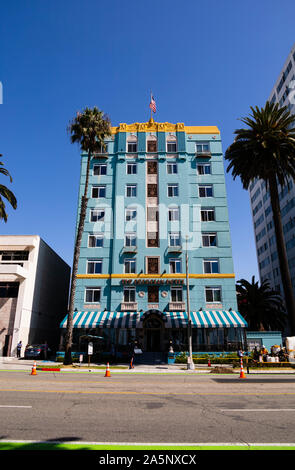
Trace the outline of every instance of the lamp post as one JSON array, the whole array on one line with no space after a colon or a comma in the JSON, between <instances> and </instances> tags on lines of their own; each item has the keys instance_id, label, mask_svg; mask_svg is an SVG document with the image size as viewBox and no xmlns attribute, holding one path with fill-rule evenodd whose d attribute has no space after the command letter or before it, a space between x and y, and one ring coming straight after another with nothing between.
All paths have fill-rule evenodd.
<instances>
[{"instance_id":1,"label":"lamp post","mask_svg":"<svg viewBox=\"0 0 295 470\"><path fill-rule=\"evenodd\" d=\"M189 370L193 370L196 368L195 367L192 356L192 328L191 323L190 308L189 287L188 263L188 261L187 238L189 237L186 237L186 278L187 298L187 306L188 326L188 345L189 353L187 361L187 369Z\"/></svg>"}]
</instances>

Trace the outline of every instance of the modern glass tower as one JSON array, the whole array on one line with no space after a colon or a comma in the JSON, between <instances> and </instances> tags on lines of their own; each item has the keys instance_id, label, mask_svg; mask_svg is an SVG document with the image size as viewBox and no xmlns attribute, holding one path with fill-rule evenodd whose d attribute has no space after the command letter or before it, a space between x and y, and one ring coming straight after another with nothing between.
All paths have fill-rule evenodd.
<instances>
[{"instance_id":1,"label":"modern glass tower","mask_svg":"<svg viewBox=\"0 0 295 470\"><path fill-rule=\"evenodd\" d=\"M88 208L80 255L75 303L73 350L82 350L81 336L88 334L104 336L105 349L115 346L118 354L124 355L130 342L136 340L144 352L168 352L170 345L176 351L187 350L187 332L188 320L187 307L186 256L188 261L189 295L193 336L193 351L236 349L244 339L245 322L236 310L236 296L221 140L219 129L214 126L186 126L182 123L157 123L151 118L150 122L118 125L112 128L112 137L106 141L107 151L92 156ZM84 190L87 155L81 154L80 198ZM65 326L66 318L61 326Z\"/></svg>"},{"instance_id":2,"label":"modern glass tower","mask_svg":"<svg viewBox=\"0 0 295 470\"><path fill-rule=\"evenodd\" d=\"M257 254L258 264L261 282L266 279L269 280L271 287L281 292L281 295L284 296L281 276L278 259L273 220L273 215L270 200L269 191L266 191L265 184L262 180L254 180L250 186L249 190ZM280 205L287 252L293 287L295 286L295 189L294 182L290 180L285 188L279 187L280 199ZM289 54L270 94L269 101L279 103L280 107L287 106L291 113L295 114L295 43Z\"/></svg>"}]
</instances>

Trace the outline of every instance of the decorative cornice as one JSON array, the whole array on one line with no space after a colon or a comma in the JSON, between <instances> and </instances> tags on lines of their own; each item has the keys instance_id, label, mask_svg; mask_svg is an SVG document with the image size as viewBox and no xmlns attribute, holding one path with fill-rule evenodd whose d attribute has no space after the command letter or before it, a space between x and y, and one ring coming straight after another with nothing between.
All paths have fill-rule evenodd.
<instances>
[{"instance_id":1,"label":"decorative cornice","mask_svg":"<svg viewBox=\"0 0 295 470\"><path fill-rule=\"evenodd\" d=\"M174 279L172 278L179 279L186 278L186 274L162 274L164 275L159 274L155 275L147 274L77 274L77 278L82 279L92 279L90 278L99 279L117 279L115 278L124 279L128 278L137 279L159 279L163 278ZM224 274L220 273L216 273L214 274L189 274L189 279L204 278L235 278L235 273L228 273Z\"/></svg>"},{"instance_id":2,"label":"decorative cornice","mask_svg":"<svg viewBox=\"0 0 295 470\"><path fill-rule=\"evenodd\" d=\"M111 127L112 134L116 134L120 132L185 132L191 134L220 134L219 129L215 126L185 126L184 123L180 123L174 124L166 122L164 123L158 123L153 120L143 123L137 123L130 124L122 123L117 127Z\"/></svg>"}]
</instances>

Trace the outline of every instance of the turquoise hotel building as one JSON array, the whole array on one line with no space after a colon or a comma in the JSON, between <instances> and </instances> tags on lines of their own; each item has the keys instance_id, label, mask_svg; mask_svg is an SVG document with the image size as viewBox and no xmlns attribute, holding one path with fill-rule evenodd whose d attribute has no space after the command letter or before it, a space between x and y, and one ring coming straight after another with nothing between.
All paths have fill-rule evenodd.
<instances>
[{"instance_id":1,"label":"turquoise hotel building","mask_svg":"<svg viewBox=\"0 0 295 470\"><path fill-rule=\"evenodd\" d=\"M118 357L126 355L130 342L136 341L144 353L167 354L170 349L176 352L188 350L188 303L192 328L193 351L225 351L245 347L245 321L237 311L237 306L221 139L219 128L212 126L187 126L182 123L157 123L151 118L149 122L128 124L122 123L117 127L112 127L112 136L105 141L106 147L92 157L90 172L88 208L81 247L75 301L73 350L80 351L85 347L84 338L88 335L103 337L104 351L115 350ZM82 153L79 202L84 189L87 155ZM66 317L60 325L64 332Z\"/></svg>"}]
</instances>

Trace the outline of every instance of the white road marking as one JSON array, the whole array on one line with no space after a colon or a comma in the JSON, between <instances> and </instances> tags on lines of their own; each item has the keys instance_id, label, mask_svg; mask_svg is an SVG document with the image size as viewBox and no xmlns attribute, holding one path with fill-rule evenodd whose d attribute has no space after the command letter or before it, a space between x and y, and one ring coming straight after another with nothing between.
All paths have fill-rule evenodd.
<instances>
[{"instance_id":1,"label":"white road marking","mask_svg":"<svg viewBox=\"0 0 295 470\"><path fill-rule=\"evenodd\" d=\"M15 405L14 405L0 405L0 408L32 408L32 406Z\"/></svg>"},{"instance_id":2,"label":"white road marking","mask_svg":"<svg viewBox=\"0 0 295 470\"><path fill-rule=\"evenodd\" d=\"M295 411L295 407L294 409L248 409L242 408L244 409L221 409L221 411L238 412L280 412L284 411L286 412Z\"/></svg>"}]
</instances>

